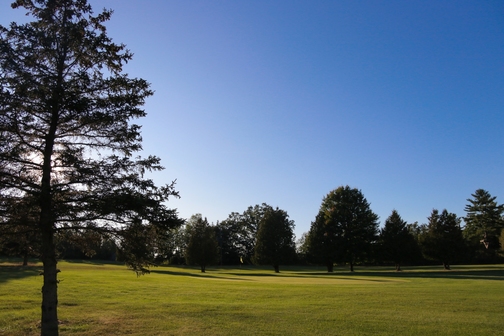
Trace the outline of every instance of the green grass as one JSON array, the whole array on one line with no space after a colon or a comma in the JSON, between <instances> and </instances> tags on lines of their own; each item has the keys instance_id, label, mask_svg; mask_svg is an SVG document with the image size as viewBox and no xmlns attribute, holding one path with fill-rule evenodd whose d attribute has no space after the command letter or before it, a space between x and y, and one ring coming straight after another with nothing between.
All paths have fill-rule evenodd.
<instances>
[{"instance_id":1,"label":"green grass","mask_svg":"<svg viewBox=\"0 0 504 336\"><path fill-rule=\"evenodd\" d=\"M335 274L327 274L323 268L283 268L278 275L269 268L211 268L203 275L197 268L183 267L156 267L149 275L138 277L123 266L104 263L60 262L59 313L61 334L84 335L312 335L496 335L504 332L504 265L468 266L455 266L452 271L444 271L439 267L406 268L398 274L389 268L358 267L354 274L345 269L335 269ZM26 335L39 334L40 306L42 279L39 275L40 263L24 267L8 261L0 262L0 335Z\"/></svg>"}]
</instances>

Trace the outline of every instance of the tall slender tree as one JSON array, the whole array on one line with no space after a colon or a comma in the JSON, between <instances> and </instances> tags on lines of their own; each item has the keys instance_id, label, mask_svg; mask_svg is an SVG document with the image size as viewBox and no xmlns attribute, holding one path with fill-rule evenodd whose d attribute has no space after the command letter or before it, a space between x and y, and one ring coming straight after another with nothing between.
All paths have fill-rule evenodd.
<instances>
[{"instance_id":1,"label":"tall slender tree","mask_svg":"<svg viewBox=\"0 0 504 336\"><path fill-rule=\"evenodd\" d=\"M55 236L59 231L81 229L115 236L119 246L127 246L128 237L145 238L142 234L146 224L167 228L181 224L175 210L168 209L164 203L171 196L177 196L173 184L157 187L152 180L144 178L144 172L162 169L159 158L152 156L145 158L133 156L142 149L140 127L133 120L147 115L141 107L152 93L146 80L129 77L121 72L123 65L133 57L123 44L115 44L108 35L104 23L111 18L112 11L105 10L95 16L87 0L16 0L11 7L25 9L34 21L24 24L11 23L9 27L0 26L0 216L8 215L12 205L28 197L36 202L39 211L32 227L40 238L40 254L44 270L43 275L41 333L47 335L58 335L57 294L57 266ZM146 272L150 259L130 253L127 263L137 272Z\"/></svg>"}]
</instances>

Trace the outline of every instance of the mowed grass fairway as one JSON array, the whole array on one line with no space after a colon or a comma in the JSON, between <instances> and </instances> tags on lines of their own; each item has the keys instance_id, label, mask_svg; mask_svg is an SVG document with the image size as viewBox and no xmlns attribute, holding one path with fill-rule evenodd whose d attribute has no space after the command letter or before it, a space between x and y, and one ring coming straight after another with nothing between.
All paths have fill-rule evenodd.
<instances>
[{"instance_id":1,"label":"mowed grass fairway","mask_svg":"<svg viewBox=\"0 0 504 336\"><path fill-rule=\"evenodd\" d=\"M406 268L398 274L389 268L357 267L355 273L336 267L334 274L327 274L323 268L283 267L278 275L269 268L210 268L204 275L197 268L183 267L153 267L151 274L139 277L122 265L63 261L59 265L59 314L61 334L86 335L376 335L504 335L504 265L474 266L454 266L452 271L443 271L442 267ZM28 267L4 260L0 265L0 335L39 335L38 324L40 313L42 277L38 275L41 268L41 264L32 264Z\"/></svg>"}]
</instances>

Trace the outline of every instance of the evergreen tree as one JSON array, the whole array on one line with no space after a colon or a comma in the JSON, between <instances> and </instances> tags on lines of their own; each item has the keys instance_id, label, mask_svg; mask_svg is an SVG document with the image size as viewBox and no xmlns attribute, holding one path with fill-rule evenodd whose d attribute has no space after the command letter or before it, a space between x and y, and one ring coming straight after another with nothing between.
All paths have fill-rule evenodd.
<instances>
[{"instance_id":1,"label":"evergreen tree","mask_svg":"<svg viewBox=\"0 0 504 336\"><path fill-rule=\"evenodd\" d=\"M379 247L381 254L383 260L395 263L396 271L401 271L401 264L405 261L412 259L415 249L416 242L412 234L409 232L407 224L401 217L396 210L393 210L391 215L386 219L384 227L381 229L379 237Z\"/></svg>"},{"instance_id":2,"label":"evergreen tree","mask_svg":"<svg viewBox=\"0 0 504 336\"><path fill-rule=\"evenodd\" d=\"M218 263L219 257L219 253L218 242L215 235L214 227L210 226L206 218L203 219L199 213L191 217L187 224L188 243L186 247L185 256L187 264L193 265L196 264L200 266L202 272L206 272L206 266Z\"/></svg>"},{"instance_id":3,"label":"evergreen tree","mask_svg":"<svg viewBox=\"0 0 504 336\"><path fill-rule=\"evenodd\" d=\"M24 8L34 21L20 25L13 23L8 27L0 26L0 217L8 214L11 205L28 197L35 201L38 211L33 228L40 241L40 254L44 270L43 275L41 333L47 335L58 335L56 237L59 231L76 228L113 236L120 246L130 246L129 238L148 238L142 234L146 224L167 228L181 224L174 210L166 208L165 202L169 196L177 196L172 184L160 187L144 177L144 172L162 169L159 158L152 156L144 158L132 156L142 149L140 127L132 121L145 115L142 105L152 92L144 79L130 78L121 72L124 64L133 58L123 44L116 44L108 37L104 23L110 19L112 12L107 9L95 16L86 0L17 0L12 4L12 8ZM138 273L145 273L151 261L147 255L128 254L127 264ZM9 220L1 219L0 224L6 224Z\"/></svg>"},{"instance_id":4,"label":"evergreen tree","mask_svg":"<svg viewBox=\"0 0 504 336\"><path fill-rule=\"evenodd\" d=\"M434 209L428 219L428 223L425 229L421 234L420 239L421 244L424 255L429 259L438 261L442 263L445 269L449 270L452 262L459 261L463 256L465 250L465 246L460 225L461 220L453 213L449 213L445 208L440 215L438 210Z\"/></svg>"},{"instance_id":5,"label":"evergreen tree","mask_svg":"<svg viewBox=\"0 0 504 336\"><path fill-rule=\"evenodd\" d=\"M318 214L310 229L309 238L311 246L311 253L316 259L325 261L329 272L333 272L333 266L334 262L346 262L350 264L350 269L353 273L355 263L361 261L370 256L371 249L377 238L378 224L378 216L372 212L369 204L360 190L346 186L341 186L328 194L323 200Z\"/></svg>"},{"instance_id":6,"label":"evergreen tree","mask_svg":"<svg viewBox=\"0 0 504 336\"><path fill-rule=\"evenodd\" d=\"M260 264L271 264L277 274L279 271L280 264L292 262L295 258L294 227L294 222L288 219L288 214L284 211L278 208L274 209L271 208L266 211L262 217L259 226L256 242L254 258L255 263Z\"/></svg>"},{"instance_id":7,"label":"evergreen tree","mask_svg":"<svg viewBox=\"0 0 504 336\"><path fill-rule=\"evenodd\" d=\"M477 259L494 260L500 248L499 238L504 225L504 221L502 216L504 212L504 205L498 205L496 201L496 197L492 197L487 190L479 189L472 195L473 199L467 199L468 203L465 208L467 214L464 219L465 225L463 233Z\"/></svg>"}]
</instances>

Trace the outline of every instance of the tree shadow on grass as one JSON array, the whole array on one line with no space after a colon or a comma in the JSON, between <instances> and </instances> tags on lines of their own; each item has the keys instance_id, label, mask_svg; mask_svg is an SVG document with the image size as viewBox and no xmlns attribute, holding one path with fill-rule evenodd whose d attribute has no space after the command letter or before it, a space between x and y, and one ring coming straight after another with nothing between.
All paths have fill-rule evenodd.
<instances>
[{"instance_id":1,"label":"tree shadow on grass","mask_svg":"<svg viewBox=\"0 0 504 336\"><path fill-rule=\"evenodd\" d=\"M233 269L227 269L225 270L219 270L216 276L206 273L193 273L181 271L161 270L151 270L151 273L156 273L168 275L214 279L223 280L246 281L255 281L252 279L248 279L244 277L253 278L263 278L267 277L288 278L308 278L315 275L319 276L336 275L339 280L350 280L354 281L356 280L374 282L394 282L394 280L380 279L368 277L366 279L353 277L355 275L348 272L339 274L317 273L309 274L311 273L302 273L298 274L290 273L277 273L265 271L263 272L229 272Z\"/></svg>"},{"instance_id":2,"label":"tree shadow on grass","mask_svg":"<svg viewBox=\"0 0 504 336\"><path fill-rule=\"evenodd\" d=\"M181 271L151 271L166 274L184 276L201 277L236 280L251 280L242 277L254 278L267 277L304 278L317 277L322 278L327 277L331 277L348 280L358 280L380 282L391 282L383 278L391 278L396 280L417 278L442 279L490 280L497 281L504 281L504 269L471 269L467 267L455 268L451 270L437 270L430 267L428 268L416 268L412 270L405 270L398 272L390 270L386 270L382 271L378 269L368 270L364 270L352 272L341 269L331 273L317 269L311 269L307 268L281 271L277 273L263 269L254 270L226 268L217 270L217 275L209 275L206 273L199 273L199 274ZM231 275L231 278L226 277Z\"/></svg>"},{"instance_id":3,"label":"tree shadow on grass","mask_svg":"<svg viewBox=\"0 0 504 336\"><path fill-rule=\"evenodd\" d=\"M59 261L64 261L68 263L77 264L82 264L97 265L101 266L102 265L124 265L124 263L120 262L113 261L107 260L100 260L80 259L63 259Z\"/></svg>"},{"instance_id":4,"label":"tree shadow on grass","mask_svg":"<svg viewBox=\"0 0 504 336\"><path fill-rule=\"evenodd\" d=\"M438 271L420 271L382 272L378 272L358 271L350 273L352 277L359 278L364 277L368 278L381 277L386 277L403 279L414 278L427 278L432 279L436 278L443 279L459 279L482 280L495 280L500 281L504 280L504 270L447 270L449 271L442 270ZM320 273L322 272L304 273L305 275L316 276L348 276L349 272L348 272Z\"/></svg>"},{"instance_id":5,"label":"tree shadow on grass","mask_svg":"<svg viewBox=\"0 0 504 336\"><path fill-rule=\"evenodd\" d=\"M41 266L23 266L1 265L0 263L0 283L7 282L13 280L17 280L29 277L38 276L42 270Z\"/></svg>"},{"instance_id":6,"label":"tree shadow on grass","mask_svg":"<svg viewBox=\"0 0 504 336\"><path fill-rule=\"evenodd\" d=\"M307 279L315 277L320 278L334 277L340 280L349 280L356 281L354 280L373 282L394 282L394 280L380 279L375 278L377 277L354 277L355 274L347 272L321 273L301 273L297 274L291 273L282 273L280 270L280 273L237 273L229 272L225 273L233 276L262 277L268 277L291 278L302 278Z\"/></svg>"},{"instance_id":7,"label":"tree shadow on grass","mask_svg":"<svg viewBox=\"0 0 504 336\"><path fill-rule=\"evenodd\" d=\"M167 275L191 277L203 279L203 278L210 279L226 280L243 281L251 281L251 280L238 277L232 277L232 278L224 276L219 276L213 275L206 273L194 273L178 271L164 270L150 270L150 273L154 273Z\"/></svg>"}]
</instances>

